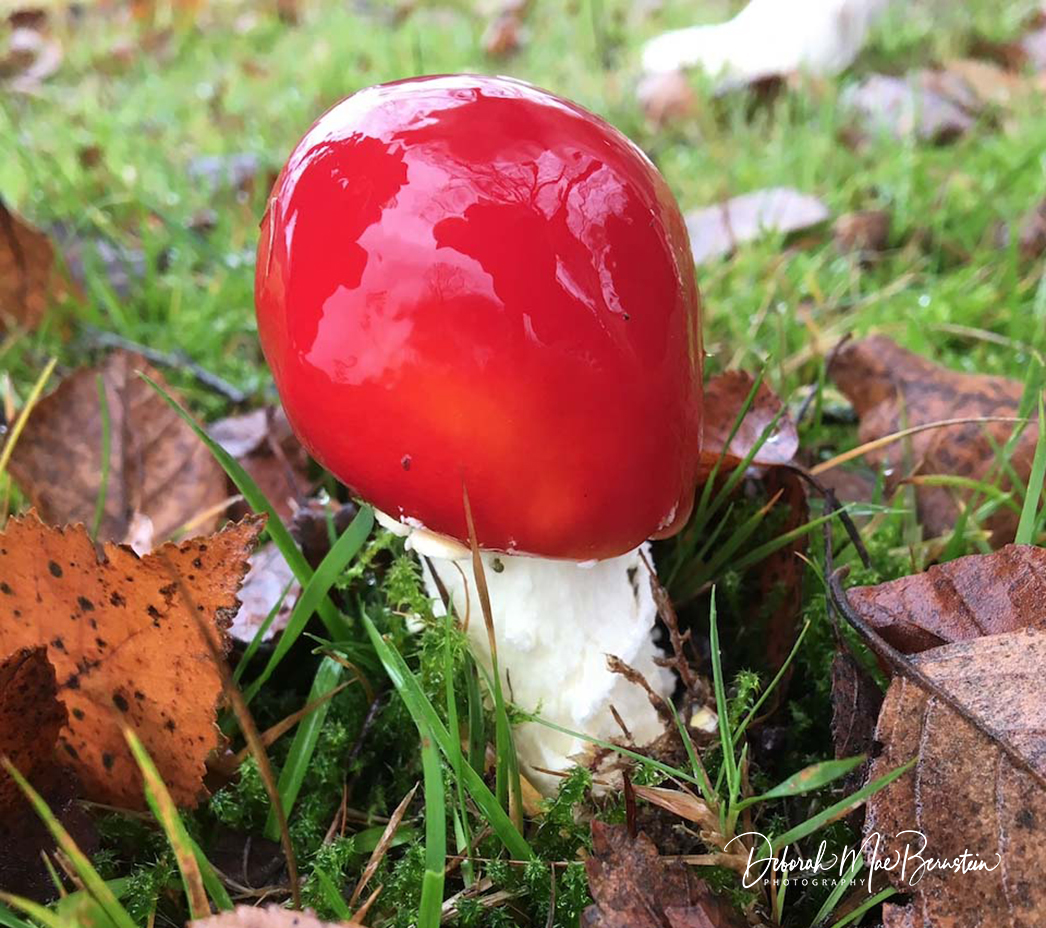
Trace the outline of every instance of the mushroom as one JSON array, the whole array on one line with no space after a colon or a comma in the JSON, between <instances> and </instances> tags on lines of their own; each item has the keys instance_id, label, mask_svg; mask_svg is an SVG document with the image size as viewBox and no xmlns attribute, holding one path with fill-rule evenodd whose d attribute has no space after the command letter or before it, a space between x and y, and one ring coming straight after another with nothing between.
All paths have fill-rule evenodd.
<instances>
[{"instance_id":1,"label":"mushroom","mask_svg":"<svg viewBox=\"0 0 1046 928\"><path fill-rule=\"evenodd\" d=\"M674 682L652 637L656 616L644 554L647 539L671 535L687 520L692 505L702 423L702 351L699 297L685 224L666 183L645 155L619 131L573 103L513 79L460 75L411 79L364 89L330 109L303 137L277 180L261 230L256 276L256 305L261 343L292 427L313 456L381 513L380 519L426 559L426 581L434 598L440 580L460 617L472 613L468 634L479 660L491 668L486 631L475 596L463 494L466 490L489 587L500 667L506 691L517 704L569 729L600 738L625 738L611 706L638 745L661 733L658 717L643 690L607 669L608 653L640 671L656 693L669 694ZM546 788L584 746L579 740L528 722L516 730L520 760L532 779Z\"/></svg>"}]
</instances>

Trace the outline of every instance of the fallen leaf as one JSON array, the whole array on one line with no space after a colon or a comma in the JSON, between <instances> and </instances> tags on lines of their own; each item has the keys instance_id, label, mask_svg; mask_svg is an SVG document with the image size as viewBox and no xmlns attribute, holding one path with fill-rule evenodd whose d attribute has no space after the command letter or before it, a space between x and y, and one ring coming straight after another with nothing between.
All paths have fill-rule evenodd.
<instances>
[{"instance_id":1,"label":"fallen leaf","mask_svg":"<svg viewBox=\"0 0 1046 928\"><path fill-rule=\"evenodd\" d=\"M289 519L296 510L296 505L304 496L310 485L308 475L309 457L294 434L281 407L268 407L219 420L208 428L209 435L216 441L244 467L284 521ZM234 492L230 483L229 492Z\"/></svg>"},{"instance_id":2,"label":"fallen leaf","mask_svg":"<svg viewBox=\"0 0 1046 928\"><path fill-rule=\"evenodd\" d=\"M1008 545L990 555L972 555L932 566L924 573L904 577L874 586L851 588L848 592L849 602L859 615L889 643L902 652L910 654L948 644L1030 628L1046 633L1046 549L1032 546Z\"/></svg>"},{"instance_id":3,"label":"fallen leaf","mask_svg":"<svg viewBox=\"0 0 1046 928\"><path fill-rule=\"evenodd\" d=\"M193 159L188 165L188 175L191 180L205 184L213 193L225 189L231 189L249 194L253 189L256 177L260 169L259 160L255 153L245 152L228 155L202 156Z\"/></svg>"},{"instance_id":4,"label":"fallen leaf","mask_svg":"<svg viewBox=\"0 0 1046 928\"><path fill-rule=\"evenodd\" d=\"M647 119L653 127L658 128L671 123L676 123L691 116L696 112L698 104L697 96L685 74L679 70L647 75L638 84L636 93L638 101Z\"/></svg>"},{"instance_id":5,"label":"fallen leaf","mask_svg":"<svg viewBox=\"0 0 1046 928\"><path fill-rule=\"evenodd\" d=\"M886 210L864 210L842 215L833 223L833 236L837 249L844 254L855 253L864 259L881 253L886 250L889 240L891 217Z\"/></svg>"},{"instance_id":6,"label":"fallen leaf","mask_svg":"<svg viewBox=\"0 0 1046 928\"><path fill-rule=\"evenodd\" d=\"M585 863L590 893L595 903L584 911L581 918L581 928L731 928L745 924L738 914L715 895L704 881L698 878L692 869L682 862L661 860L652 841L643 833L632 839L625 826L610 826L594 820L592 824L593 852Z\"/></svg>"},{"instance_id":7,"label":"fallen leaf","mask_svg":"<svg viewBox=\"0 0 1046 928\"><path fill-rule=\"evenodd\" d=\"M57 817L85 851L90 852L96 843L93 825L81 808L74 803L78 785L74 776L58 766L55 752L59 733L67 721L66 708L58 701L55 669L48 660L45 647L20 648L0 662L0 757L6 757L45 799ZM54 848L53 838L12 778L0 769L0 847L5 851L0 857L0 890L14 891L38 901L48 901L55 896L56 890L41 856Z\"/></svg>"},{"instance_id":8,"label":"fallen leaf","mask_svg":"<svg viewBox=\"0 0 1046 928\"><path fill-rule=\"evenodd\" d=\"M1034 92L1034 86L1022 77L1007 70L994 63L973 59L957 59L946 62L944 69L948 74L961 80L981 104L1001 106L1008 106L1018 98Z\"/></svg>"},{"instance_id":9,"label":"fallen leaf","mask_svg":"<svg viewBox=\"0 0 1046 928\"><path fill-rule=\"evenodd\" d=\"M286 865L283 849L279 843L257 835L244 834L220 828L209 843L207 851L209 860L224 876L249 889L255 889L270 886Z\"/></svg>"},{"instance_id":10,"label":"fallen leaf","mask_svg":"<svg viewBox=\"0 0 1046 928\"><path fill-rule=\"evenodd\" d=\"M27 94L34 93L45 80L57 72L63 58L62 47L57 40L34 29L18 27L13 29L8 36L8 49L0 59L0 80L12 91Z\"/></svg>"},{"instance_id":11,"label":"fallen leaf","mask_svg":"<svg viewBox=\"0 0 1046 928\"><path fill-rule=\"evenodd\" d=\"M156 538L164 540L191 520L213 509L228 496L224 471L188 425L135 371L146 373L171 393L162 376L139 356L115 350L99 369L80 369L37 405L11 457L10 472L46 521L53 524L92 523L101 485L103 431L97 377L102 376L111 423L109 469L104 512L98 538L120 541L128 538L137 512L150 518ZM194 527L205 532L215 526L221 513L216 511Z\"/></svg>"},{"instance_id":12,"label":"fallen leaf","mask_svg":"<svg viewBox=\"0 0 1046 928\"><path fill-rule=\"evenodd\" d=\"M504 58L518 51L522 44L522 33L523 27L521 19L515 13L502 13L490 22L485 30L481 39L481 44L485 54L490 57L499 58Z\"/></svg>"},{"instance_id":13,"label":"fallen leaf","mask_svg":"<svg viewBox=\"0 0 1046 928\"><path fill-rule=\"evenodd\" d=\"M754 382L752 375L742 371L727 371L712 378L704 388L704 423L698 483L704 482L722 453L724 458L719 473L727 473L748 455L763 433L779 415L777 426L752 459L752 466L763 468L790 463L798 450L799 440L795 424L776 395L765 383L761 384L745 416L728 446L727 441Z\"/></svg>"},{"instance_id":14,"label":"fallen leaf","mask_svg":"<svg viewBox=\"0 0 1046 928\"><path fill-rule=\"evenodd\" d=\"M197 624L201 620L224 651L227 641L224 629L237 606L236 592L247 569L247 556L265 521L257 516L206 537L164 546L141 560L127 548L107 543L100 558L84 527L51 528L31 514L10 520L0 539L0 653L44 645L57 677L59 697L70 715L59 736L60 758L82 781L85 798L126 808L144 808L141 779L121 730L128 725L137 733L159 769L176 803L193 807L203 794L204 759L221 742L214 715L222 691L221 678Z\"/></svg>"},{"instance_id":15,"label":"fallen leaf","mask_svg":"<svg viewBox=\"0 0 1046 928\"><path fill-rule=\"evenodd\" d=\"M1040 776L1046 773L1046 633L1029 630L962 641L925 652L912 659L918 668L988 728L995 737L984 735L948 706L903 677L896 678L887 693L875 734L884 749L871 766L869 777L880 777L916 756L916 767L868 800L865 839L873 842L880 866L887 857L909 852L908 867L885 871L895 888L913 897L908 906L886 904L883 913L884 928L929 928L990 925L1030 926L1046 924L1046 883L1041 879L1046 828L1046 788L1000 748L996 738L1005 738ZM968 865L981 862L992 870L956 870L953 861L968 852ZM918 865L928 859L949 862L953 870ZM974 621L991 622L991 613L976 612ZM871 850L866 847L866 861L871 865Z\"/></svg>"},{"instance_id":16,"label":"fallen leaf","mask_svg":"<svg viewBox=\"0 0 1046 928\"><path fill-rule=\"evenodd\" d=\"M348 922L330 923L320 921L312 911L294 911L274 905L259 907L241 905L236 907L230 912L225 912L205 918L194 920L188 923L188 928L341 928L341 926L360 926L358 922Z\"/></svg>"},{"instance_id":17,"label":"fallen leaf","mask_svg":"<svg viewBox=\"0 0 1046 928\"><path fill-rule=\"evenodd\" d=\"M849 652L841 648L836 653L831 666L831 704L832 708L831 733L837 760L863 754L869 757L875 753L875 731L883 698L883 692L872 677L857 662ZM870 760L866 761L848 773L839 784L843 794L855 792L866 782ZM859 829L863 809L853 813L857 819L854 827Z\"/></svg>"},{"instance_id":18,"label":"fallen leaf","mask_svg":"<svg viewBox=\"0 0 1046 928\"><path fill-rule=\"evenodd\" d=\"M1036 202L1023 216L1018 224L1017 241L1019 253L1024 260L1032 261L1046 254L1046 197ZM1010 231L1008 227L1003 225L999 243L1000 247L1007 247L1010 242Z\"/></svg>"},{"instance_id":19,"label":"fallen leaf","mask_svg":"<svg viewBox=\"0 0 1046 928\"><path fill-rule=\"evenodd\" d=\"M867 77L859 85L850 88L843 96L843 104L861 114L873 129L901 138L914 135L921 139L934 142L950 141L965 133L975 124L974 114L980 102L959 78L952 78L943 72L919 71L903 77L874 74Z\"/></svg>"},{"instance_id":20,"label":"fallen leaf","mask_svg":"<svg viewBox=\"0 0 1046 928\"><path fill-rule=\"evenodd\" d=\"M71 278L81 289L86 288L89 274L101 275L116 295L124 299L131 293L132 287L145 277L147 270L145 254L140 248L127 246L99 236L85 236L74 224L66 222L55 222L48 227L61 254Z\"/></svg>"},{"instance_id":21,"label":"fallen leaf","mask_svg":"<svg viewBox=\"0 0 1046 928\"><path fill-rule=\"evenodd\" d=\"M826 221L830 216L829 210L818 198L790 188L778 187L751 192L687 214L686 221L695 262L702 264L713 258L728 255L739 245L753 241L765 234L789 234L812 228Z\"/></svg>"},{"instance_id":22,"label":"fallen leaf","mask_svg":"<svg viewBox=\"0 0 1046 928\"><path fill-rule=\"evenodd\" d=\"M268 543L250 556L250 567L239 592L240 606L227 632L235 640L248 645L287 589L277 614L261 640L268 642L285 628L301 590L290 567L274 543Z\"/></svg>"},{"instance_id":23,"label":"fallen leaf","mask_svg":"<svg viewBox=\"0 0 1046 928\"><path fill-rule=\"evenodd\" d=\"M1016 417L1024 388L1019 382L1000 377L951 371L904 349L885 336L874 336L843 345L829 366L829 374L860 416L859 439L863 444L907 428L955 418ZM1006 422L964 424L927 430L864 455L867 462L876 467L883 465L900 472L910 451L912 469L896 476L956 475L978 481L990 478L995 483L996 454L986 434L1001 448L1014 432L1015 424ZM930 537L939 535L951 529L969 492L938 486L919 485L916 492L919 518ZM1033 422L1024 429L1010 457L1010 464L1021 479L1027 482L1038 431ZM1003 505L983 525L992 532L991 542L997 547L1013 539L1020 514ZM997 483L1005 490L1009 485L1004 479Z\"/></svg>"},{"instance_id":24,"label":"fallen leaf","mask_svg":"<svg viewBox=\"0 0 1046 928\"><path fill-rule=\"evenodd\" d=\"M9 210L0 198L0 332L15 326L31 330L40 324L49 306L67 297L69 292L57 263L54 245L46 235Z\"/></svg>"},{"instance_id":25,"label":"fallen leaf","mask_svg":"<svg viewBox=\"0 0 1046 928\"><path fill-rule=\"evenodd\" d=\"M333 535L336 539L346 530L358 513L358 508L354 503L336 504L317 499L312 499L295 513L291 526L291 534L299 545L307 561L314 570L318 568L323 559L329 551L332 543L331 522L333 522Z\"/></svg>"}]
</instances>

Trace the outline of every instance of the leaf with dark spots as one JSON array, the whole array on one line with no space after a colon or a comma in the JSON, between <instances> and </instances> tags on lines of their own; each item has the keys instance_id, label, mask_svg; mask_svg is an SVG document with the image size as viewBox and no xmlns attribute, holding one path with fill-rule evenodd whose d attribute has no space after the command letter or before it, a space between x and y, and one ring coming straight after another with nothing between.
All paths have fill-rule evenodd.
<instances>
[{"instance_id":1,"label":"leaf with dark spots","mask_svg":"<svg viewBox=\"0 0 1046 928\"><path fill-rule=\"evenodd\" d=\"M1001 377L954 372L904 349L885 336L875 336L843 345L830 364L829 375L852 403L860 418L859 438L862 443L888 436L902 429L951 419L966 418L1017 417L1024 388L1019 382ZM988 481L1008 490L1008 481L999 476L995 447L1004 447L1017 426L1011 422L977 422L926 430L866 454L866 460L874 466L884 465L898 472L909 462L911 467L899 476L955 475L977 481ZM971 492L948 487L919 484L916 493L920 521L930 536L942 535L952 527ZM1028 480L1038 431L1035 422L1026 425L1008 461L1022 481ZM991 532L991 542L998 547L1014 538L1020 511L1001 505L983 525Z\"/></svg>"},{"instance_id":2,"label":"leaf with dark spots","mask_svg":"<svg viewBox=\"0 0 1046 928\"><path fill-rule=\"evenodd\" d=\"M1009 545L990 555L973 555L930 567L925 573L908 576L874 586L848 589L849 602L859 615L889 643L902 652L911 654L946 644L1025 629L1033 629L1046 633L1046 548Z\"/></svg>"},{"instance_id":3,"label":"leaf with dark spots","mask_svg":"<svg viewBox=\"0 0 1046 928\"><path fill-rule=\"evenodd\" d=\"M1036 926L1046 924L1046 884L1041 877L1046 837L1046 725L1046 633L1031 629L967 640L926 651L912 659L914 664L992 734L982 733L938 698L929 695L905 677L896 677L886 696L875 733L884 750L871 766L869 778L881 777L914 757L918 760L912 769L869 800L865 828L880 863L909 849L909 867L885 873L898 890L911 896L910 904L884 906L883 928L939 928L943 926ZM924 860L947 861L950 869L920 865L915 852ZM1027 764L1028 770L999 746L1005 742ZM967 854L967 869L958 872L952 862ZM990 621L990 615L977 608L977 622Z\"/></svg>"},{"instance_id":4,"label":"leaf with dark spots","mask_svg":"<svg viewBox=\"0 0 1046 928\"><path fill-rule=\"evenodd\" d=\"M141 560L127 548L106 543L101 559L83 527L51 529L32 514L9 521L0 539L0 573L7 579L12 595L0 597L0 653L23 647L44 646L57 675L58 697L69 713L58 737L63 761L82 781L85 798L122 807L144 808L139 770L123 738L123 725L134 729L158 767L173 797L180 805L193 806L203 794L204 758L221 742L214 715L223 688L200 622L223 651L228 644L224 629L238 605L236 593L247 568L247 557L264 522L256 516L206 538L165 545ZM195 557L204 565L191 583L186 578ZM56 580L49 563L62 565L63 576ZM161 591L174 583L177 593L165 599Z\"/></svg>"},{"instance_id":5,"label":"leaf with dark spots","mask_svg":"<svg viewBox=\"0 0 1046 928\"><path fill-rule=\"evenodd\" d=\"M66 708L58 701L55 669L49 661L45 647L20 648L0 662L0 757L7 757L14 766L47 801L64 826L75 835L82 848L89 852L94 846L93 826L85 814L75 803L77 788L75 777L58 765L55 750L59 733L67 722ZM0 890L14 891L40 901L50 900L57 893L40 854L52 851L54 843L46 827L28 803L14 780L0 769L0 886Z\"/></svg>"},{"instance_id":6,"label":"leaf with dark spots","mask_svg":"<svg viewBox=\"0 0 1046 928\"><path fill-rule=\"evenodd\" d=\"M625 826L612 826L596 821L592 823L593 852L586 862L589 889L595 904L584 911L581 920L581 928L734 928L745 924L744 920L713 892L685 863L661 860L652 841L643 833L632 839Z\"/></svg>"},{"instance_id":7,"label":"leaf with dark spots","mask_svg":"<svg viewBox=\"0 0 1046 928\"><path fill-rule=\"evenodd\" d=\"M139 356L116 350L99 369L79 369L37 405L11 457L11 473L46 521L53 524L92 523L101 485L103 438L102 408L98 388L98 377L102 378L110 420L109 476L99 539L130 542L136 516L144 516L150 524L149 535L163 541L196 517L198 530L207 531L216 525L219 513L210 512L228 496L225 474L203 443L162 398L135 372L142 371L163 385L163 377Z\"/></svg>"}]
</instances>

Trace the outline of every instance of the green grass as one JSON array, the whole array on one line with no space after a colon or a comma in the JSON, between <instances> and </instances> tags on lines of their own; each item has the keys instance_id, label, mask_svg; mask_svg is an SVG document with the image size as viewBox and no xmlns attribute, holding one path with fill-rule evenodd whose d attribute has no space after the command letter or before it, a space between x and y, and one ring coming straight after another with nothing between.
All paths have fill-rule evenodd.
<instances>
[{"instance_id":1,"label":"green grass","mask_svg":"<svg viewBox=\"0 0 1046 928\"><path fill-rule=\"evenodd\" d=\"M895 73L962 55L972 35L1012 38L1033 2L910 5L881 25L854 68L836 82L801 84L764 106L737 95L712 100L695 80L702 105L685 124L656 131L645 123L634 98L639 45L665 28L728 12L739 4L668 0L651 16L630 0L536 0L524 49L508 61L492 62L481 53L483 23L470 2L422 3L410 17L393 23L390 3L315 0L296 27L282 23L261 3L216 4L191 22L158 5L168 37L147 48L154 27L91 15L55 26L67 55L36 98L0 97L0 195L28 218L139 251L147 271L118 295L96 255L86 248L85 303L59 306L37 333L0 337L0 368L9 373L20 405L31 399L52 356L60 373L94 358L81 322L162 351L183 352L260 403L273 397L253 320L253 253L270 177L318 113L361 86L418 73L481 71L517 75L579 101L616 124L652 155L686 210L761 187L786 184L821 197L833 213L880 207L891 214L890 248L869 267L837 252L826 232L787 254L772 237L699 269L710 373L735 365L759 373L784 398L820 386L800 441L824 460L857 442L852 424L832 419L840 397L825 381L823 354L843 333L885 332L909 348L961 370L1014 376L1027 384L1023 413L1034 413L1046 349L1046 289L1040 267L995 244L996 224L1017 222L1045 188L1046 114L1033 98L946 148L875 137L853 150L839 141L853 121L837 105L847 86L874 69ZM269 531L306 589L277 648L251 647L237 670L260 728L268 727L337 685L343 668L314 647L352 662L376 693L353 683L270 748L303 877L303 897L324 916L346 918L347 901L394 808L417 782L423 785L368 887L383 886L372 913L382 925L436 924L444 897L484 878L511 901L502 909L461 901L457 918L465 928L508 924L574 926L588 898L579 853L588 847L584 813L621 821L626 813L619 797L594 798L584 772L568 778L540 821L512 822L505 799L514 780L503 695L496 714L482 704L487 688L455 628L431 615L414 565L393 539L373 538L370 511L364 508L315 572L244 472L217 448L215 452L255 511L270 511ZM708 484L689 537L657 545L656 558L681 602L681 619L712 645L709 668L722 725L719 747L699 751L688 740L682 766L635 756L637 782L676 782L720 803L726 829L748 805L778 842L825 834L838 845L852 837L834 819L854 800L831 785L848 763L826 762L832 633L822 588L824 512L815 503L807 526L811 559L788 699L775 718L789 730L789 745L778 756L751 759L751 793L741 795L750 724L784 677L761 665L764 604L754 603L751 567L783 541L764 498L739 498ZM187 915L175 855L156 834L127 819L108 817L90 881L115 924L176 923ZM175 827L179 844L193 847L208 895L223 906L221 879L204 857L220 830L276 837L274 813L252 759L235 778ZM860 510L875 519L866 568L835 521L836 564L850 565L854 583L876 582L910 572L925 559L908 493L888 497L878 497ZM1020 511L1022 541L1042 533L1046 443L1039 441L1029 487L983 485L944 549L945 559L982 549L978 526L999 505ZM195 157L254 155L258 174L245 194L191 174ZM840 896L792 887L779 901L785 925L828 924ZM165 371L195 415L208 420L228 411L228 402L183 371ZM38 913L0 908L0 924L21 928ZM116 68L111 50L120 41L142 50ZM77 153L97 145L101 165L85 168ZM213 209L214 229L194 232L192 219ZM732 898L741 898L729 875L708 877ZM486 771L485 746L497 742L497 776ZM351 816L326 840L345 796ZM399 613L419 616L424 631L411 635ZM804 787L815 790L799 811L787 801ZM708 623L710 583L717 584L718 616ZM118 902L108 886L116 877L127 883ZM451 852L469 858L444 876ZM993 480L1008 476L1005 447ZM554 864L555 912L548 882Z\"/></svg>"}]
</instances>

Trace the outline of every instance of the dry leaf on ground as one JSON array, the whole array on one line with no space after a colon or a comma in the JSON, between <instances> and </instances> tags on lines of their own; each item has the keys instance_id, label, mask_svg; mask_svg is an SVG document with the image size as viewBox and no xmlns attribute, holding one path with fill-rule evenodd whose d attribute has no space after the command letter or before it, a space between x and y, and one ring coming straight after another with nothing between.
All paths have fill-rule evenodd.
<instances>
[{"instance_id":1,"label":"dry leaf on ground","mask_svg":"<svg viewBox=\"0 0 1046 928\"><path fill-rule=\"evenodd\" d=\"M739 245L753 241L766 234L789 234L808 229L825 222L830 216L828 208L815 197L790 188L780 187L751 192L687 214L686 219L694 260L699 264L730 254Z\"/></svg>"},{"instance_id":2,"label":"dry leaf on ground","mask_svg":"<svg viewBox=\"0 0 1046 928\"><path fill-rule=\"evenodd\" d=\"M860 418L859 437L862 443L889 435L902 429L955 418L1016 417L1024 388L1019 382L1000 377L954 372L904 349L886 337L874 336L844 345L835 355L828 373L851 402ZM986 434L1000 447L1005 445L1017 427L1012 422L966 424L926 430L867 454L864 458L874 466L888 465L899 478L921 475L953 475L996 484L1008 490L1008 483L997 476L996 453ZM944 534L953 526L969 493L948 487L919 485L917 489L918 515L929 536ZM991 542L998 547L1013 539L1019 518L1019 498L1015 508L1001 505L983 526L992 532ZM1028 480L1038 430L1033 422L1024 429L1008 461L1022 481Z\"/></svg>"},{"instance_id":3,"label":"dry leaf on ground","mask_svg":"<svg viewBox=\"0 0 1046 928\"><path fill-rule=\"evenodd\" d=\"M909 866L903 874L899 867L886 874L898 889L913 896L908 906L886 904L883 914L884 928L930 928L991 925L1030 926L1046 924L1046 882L1041 878L1046 840L1046 790L1038 780L947 706L904 678L897 678L887 693L875 735L885 747L870 769L870 778L880 777L917 755L917 766L868 801L865 840L879 836L877 853L881 863L888 855L904 854L905 842L910 841ZM917 667L989 728L1007 739L1041 776L1046 773L1046 633L1028 630L956 643L925 652L912 660ZM952 863L966 852L992 869L960 872L923 866L910 855ZM990 613L976 612L975 621L990 621ZM897 838L906 829L920 834Z\"/></svg>"},{"instance_id":4,"label":"dry leaf on ground","mask_svg":"<svg viewBox=\"0 0 1046 928\"><path fill-rule=\"evenodd\" d=\"M633 839L625 826L609 826L597 821L592 823L593 853L586 861L589 889L595 904L584 911L581 920L582 928L731 928L744 923L731 907L720 901L705 883L684 863L662 861L652 841L643 833Z\"/></svg>"},{"instance_id":5,"label":"dry leaf on ground","mask_svg":"<svg viewBox=\"0 0 1046 928\"><path fill-rule=\"evenodd\" d=\"M925 573L908 576L874 586L848 589L848 600L855 611L889 643L904 653L912 654L942 645L1029 628L1046 633L1046 549L1030 546L1009 545L991 555L972 555L930 567Z\"/></svg>"},{"instance_id":6,"label":"dry leaf on ground","mask_svg":"<svg viewBox=\"0 0 1046 928\"><path fill-rule=\"evenodd\" d=\"M874 73L843 94L843 104L859 113L871 129L888 133L899 139L914 135L921 139L934 142L946 142L958 137L973 127L980 100L959 76L951 77L945 72L917 71L902 78Z\"/></svg>"},{"instance_id":7,"label":"dry leaf on ground","mask_svg":"<svg viewBox=\"0 0 1046 928\"><path fill-rule=\"evenodd\" d=\"M21 93L32 94L39 88L42 82L54 74L60 66L63 58L62 47L56 39L32 28L17 27L8 34L7 48L0 57L0 80L9 90Z\"/></svg>"},{"instance_id":8,"label":"dry leaf on ground","mask_svg":"<svg viewBox=\"0 0 1046 928\"><path fill-rule=\"evenodd\" d=\"M81 369L64 380L59 387L38 404L13 452L9 470L48 524L92 523L101 484L102 421L97 376L102 375L111 422L109 471L104 514L99 530L99 539L121 541L128 538L136 513L150 518L156 540L164 540L191 521L209 512L206 518L193 524L196 531L208 531L216 525L221 513L215 509L228 495L225 474L204 444L156 391L135 372L143 371L171 393L162 376L138 356L116 350L99 369Z\"/></svg>"},{"instance_id":9,"label":"dry leaf on ground","mask_svg":"<svg viewBox=\"0 0 1046 928\"><path fill-rule=\"evenodd\" d=\"M34 514L10 520L0 540L0 653L44 645L56 672L60 699L70 714L60 736L59 757L81 780L86 798L123 807L140 808L144 805L139 772L121 733L125 725L135 730L154 760L177 803L192 807L203 794L204 759L220 740L214 715L223 687L198 624L201 620L223 650L227 640L223 630L237 606L236 592L247 569L247 557L264 523L256 516L212 535L164 547L141 559L126 548L106 543L101 562L83 526L61 529L45 526Z\"/></svg>"},{"instance_id":10,"label":"dry leaf on ground","mask_svg":"<svg viewBox=\"0 0 1046 928\"><path fill-rule=\"evenodd\" d=\"M57 262L54 245L46 235L9 210L0 198L0 331L17 326L32 330L38 326L50 305L67 297L69 292Z\"/></svg>"},{"instance_id":11,"label":"dry leaf on ground","mask_svg":"<svg viewBox=\"0 0 1046 928\"><path fill-rule=\"evenodd\" d=\"M754 382L752 375L742 371L728 371L714 377L706 384L704 395L704 425L698 483L704 482L722 452ZM728 447L719 473L727 473L747 456L765 430L782 411L783 403L764 382L759 388L750 407ZM789 463L795 457L799 444L796 426L786 411L781 416L775 429L753 458L752 466L767 467Z\"/></svg>"},{"instance_id":12,"label":"dry leaf on ground","mask_svg":"<svg viewBox=\"0 0 1046 928\"><path fill-rule=\"evenodd\" d=\"M85 850L90 852L94 844L94 827L83 810L75 803L77 788L75 776L58 766L56 759L57 738L67 721L66 708L58 701L55 669L48 660L45 647L17 649L0 662L0 757L6 757L46 800L53 811ZM54 842L46 827L26 800L14 780L0 769L0 849L0 890L13 891L39 901L49 901L55 894L55 889L40 854L53 850Z\"/></svg>"},{"instance_id":13,"label":"dry leaf on ground","mask_svg":"<svg viewBox=\"0 0 1046 928\"><path fill-rule=\"evenodd\" d=\"M216 441L244 467L280 516L286 521L294 514L296 503L303 498L309 488L308 469L309 457L293 433L281 407L269 407L218 420L208 428L209 435ZM235 492L230 482L229 493Z\"/></svg>"},{"instance_id":14,"label":"dry leaf on ground","mask_svg":"<svg viewBox=\"0 0 1046 928\"><path fill-rule=\"evenodd\" d=\"M637 86L636 93L637 99L644 114L653 127L657 128L694 116L698 106L698 99L686 75L680 71L671 71L666 73L651 74L644 76Z\"/></svg>"},{"instance_id":15,"label":"dry leaf on ground","mask_svg":"<svg viewBox=\"0 0 1046 928\"><path fill-rule=\"evenodd\" d=\"M887 211L873 209L844 214L837 219L833 225L833 236L837 249L844 254L856 253L860 257L869 258L886 250L889 240L891 217Z\"/></svg>"},{"instance_id":16,"label":"dry leaf on ground","mask_svg":"<svg viewBox=\"0 0 1046 928\"><path fill-rule=\"evenodd\" d=\"M239 593L240 607L228 630L229 635L235 640L246 644L251 642L271 611L281 599L286 589L287 594L262 640L269 641L285 628L301 590L290 567L274 543L268 543L250 556L250 567Z\"/></svg>"},{"instance_id":17,"label":"dry leaf on ground","mask_svg":"<svg viewBox=\"0 0 1046 928\"><path fill-rule=\"evenodd\" d=\"M188 928L339 928L339 926L359 926L359 922L344 922L334 923L322 922L310 911L293 911L274 905L259 907L240 905L232 911L189 922Z\"/></svg>"}]
</instances>

